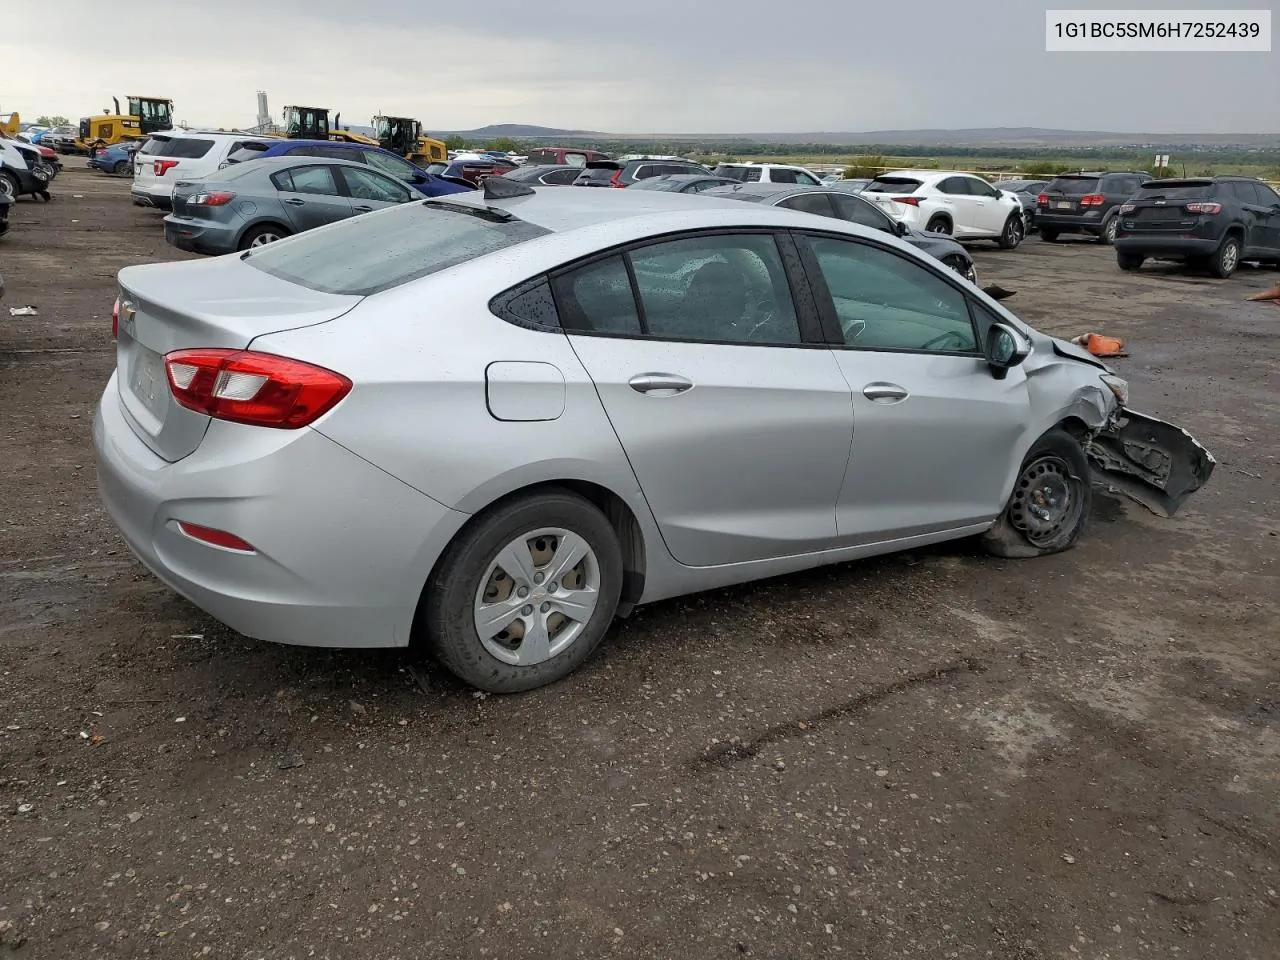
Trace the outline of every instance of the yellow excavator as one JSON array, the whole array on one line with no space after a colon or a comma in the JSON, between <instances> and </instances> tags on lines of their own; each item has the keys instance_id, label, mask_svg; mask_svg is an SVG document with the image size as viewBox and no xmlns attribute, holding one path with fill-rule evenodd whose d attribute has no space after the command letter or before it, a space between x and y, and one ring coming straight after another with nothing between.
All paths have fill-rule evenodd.
<instances>
[{"instance_id":1,"label":"yellow excavator","mask_svg":"<svg viewBox=\"0 0 1280 960\"><path fill-rule=\"evenodd\" d=\"M12 138L16 137L19 132L21 125L20 115L16 112L10 114L7 120L0 120L0 134Z\"/></svg>"},{"instance_id":2,"label":"yellow excavator","mask_svg":"<svg viewBox=\"0 0 1280 960\"><path fill-rule=\"evenodd\" d=\"M173 129L173 103L172 99L140 96L126 96L127 112L121 112L119 100L113 97L114 113L106 113L81 119L75 146L78 151L89 153L95 148L132 140L139 140L154 132Z\"/></svg>"},{"instance_id":3,"label":"yellow excavator","mask_svg":"<svg viewBox=\"0 0 1280 960\"><path fill-rule=\"evenodd\" d=\"M389 151L403 156L408 160L421 166L434 162L446 162L447 150L444 142L423 134L421 122L411 118L379 115L372 119L374 134L380 146Z\"/></svg>"},{"instance_id":4,"label":"yellow excavator","mask_svg":"<svg viewBox=\"0 0 1280 960\"><path fill-rule=\"evenodd\" d=\"M289 139L315 139L367 144L373 146L379 145L378 140L340 127L340 114L335 114L332 128L329 122L329 112L327 108L296 106L284 107L284 136Z\"/></svg>"}]
</instances>

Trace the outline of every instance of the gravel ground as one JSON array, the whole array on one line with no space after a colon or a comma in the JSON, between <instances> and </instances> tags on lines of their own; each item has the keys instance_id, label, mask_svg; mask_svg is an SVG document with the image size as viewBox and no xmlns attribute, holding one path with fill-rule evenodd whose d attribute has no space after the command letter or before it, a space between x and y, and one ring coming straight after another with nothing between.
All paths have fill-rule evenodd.
<instances>
[{"instance_id":1,"label":"gravel ground","mask_svg":"<svg viewBox=\"0 0 1280 960\"><path fill-rule=\"evenodd\" d=\"M88 427L113 361L109 330L114 271L129 263L170 259L157 213L130 206L126 182L70 168L55 182L53 203L19 202L0 259L8 289L0 313L0 945L13 957L172 956L282 960L286 958L765 957L1274 960L1280 953L1280 589L1278 513L1280 307L1242 301L1280 274L1247 268L1225 283L1157 267L1122 276L1109 249L1084 241L975 249L983 279L1019 291L1010 304L1036 326L1061 335L1097 330L1129 339L1133 406L1186 425L1221 461L1212 481L1172 521L1100 495L1085 539L1069 555L999 562L963 542L655 605L617 626L596 657L565 683L506 699L476 695L410 652L329 652L264 645L233 634L157 583L130 556L99 507ZM27 304L40 316L12 318L4 308Z\"/></svg>"}]
</instances>

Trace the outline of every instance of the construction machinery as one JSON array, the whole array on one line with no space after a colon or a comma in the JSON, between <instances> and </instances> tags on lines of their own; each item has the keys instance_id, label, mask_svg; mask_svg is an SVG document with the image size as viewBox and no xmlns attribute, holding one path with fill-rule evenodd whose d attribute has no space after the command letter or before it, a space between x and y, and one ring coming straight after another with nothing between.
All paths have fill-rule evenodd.
<instances>
[{"instance_id":1,"label":"construction machinery","mask_svg":"<svg viewBox=\"0 0 1280 960\"><path fill-rule=\"evenodd\" d=\"M372 119L374 134L380 147L403 156L408 160L423 166L431 162L447 162L447 151L445 142L423 135L421 122L411 118L379 115Z\"/></svg>"},{"instance_id":2,"label":"construction machinery","mask_svg":"<svg viewBox=\"0 0 1280 960\"><path fill-rule=\"evenodd\" d=\"M118 98L113 97L114 113L108 113L104 107L103 114L80 119L79 136L75 142L75 149L90 154L94 149L126 141L143 139L153 132L173 129L173 100L166 98L139 96L126 96L127 112L122 112Z\"/></svg>"},{"instance_id":3,"label":"construction machinery","mask_svg":"<svg viewBox=\"0 0 1280 960\"><path fill-rule=\"evenodd\" d=\"M21 128L20 115L16 112L10 114L7 120L0 119L0 134L12 138L17 136Z\"/></svg>"},{"instance_id":4,"label":"construction machinery","mask_svg":"<svg viewBox=\"0 0 1280 960\"><path fill-rule=\"evenodd\" d=\"M296 106L284 107L283 115L285 131L284 136L289 139L314 139L367 144L373 146L379 145L377 140L340 127L340 114L335 114L332 128L329 122L329 112L327 108Z\"/></svg>"}]
</instances>

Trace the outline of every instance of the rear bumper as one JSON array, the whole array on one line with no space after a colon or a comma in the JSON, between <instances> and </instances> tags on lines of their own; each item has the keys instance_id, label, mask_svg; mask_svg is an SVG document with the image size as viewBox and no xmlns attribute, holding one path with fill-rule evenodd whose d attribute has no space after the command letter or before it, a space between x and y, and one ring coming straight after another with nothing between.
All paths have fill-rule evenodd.
<instances>
[{"instance_id":1,"label":"rear bumper","mask_svg":"<svg viewBox=\"0 0 1280 960\"><path fill-rule=\"evenodd\" d=\"M184 251L218 255L234 252L236 248L237 228L231 225L179 217L171 214L164 219L165 238L168 243Z\"/></svg>"},{"instance_id":2,"label":"rear bumper","mask_svg":"<svg viewBox=\"0 0 1280 960\"><path fill-rule=\"evenodd\" d=\"M1138 234L1122 232L1118 234L1114 245L1118 252L1157 258L1165 257L1180 259L1188 257L1207 256L1212 255L1219 247L1221 241L1216 238L1191 238L1183 236L1163 236L1156 234Z\"/></svg>"},{"instance_id":3,"label":"rear bumper","mask_svg":"<svg viewBox=\"0 0 1280 960\"><path fill-rule=\"evenodd\" d=\"M139 183L135 181L131 189L131 197L136 204L164 209L171 209L172 184Z\"/></svg>"},{"instance_id":4,"label":"rear bumper","mask_svg":"<svg viewBox=\"0 0 1280 960\"><path fill-rule=\"evenodd\" d=\"M1100 211L1091 211L1085 214L1058 214L1046 209L1037 208L1035 214L1035 221L1038 227L1054 229L1060 232L1086 232L1100 235L1105 217Z\"/></svg>"},{"instance_id":5,"label":"rear bumper","mask_svg":"<svg viewBox=\"0 0 1280 960\"><path fill-rule=\"evenodd\" d=\"M243 635L268 641L316 647L394 647L408 644L416 603L439 553L468 518L415 491L315 431L268 430L214 421L198 451L173 464L162 459L140 440L123 416L114 373L102 397L93 426L101 500L131 550L154 575L207 613ZM177 526L179 520L228 531L255 545L253 554L220 548L187 537Z\"/></svg>"}]
</instances>

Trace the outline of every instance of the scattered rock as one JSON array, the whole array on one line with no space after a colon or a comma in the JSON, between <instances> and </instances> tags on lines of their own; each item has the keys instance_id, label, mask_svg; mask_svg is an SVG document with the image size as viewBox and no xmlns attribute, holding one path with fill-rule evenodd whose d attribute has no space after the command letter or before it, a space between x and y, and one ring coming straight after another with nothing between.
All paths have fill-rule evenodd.
<instances>
[{"instance_id":1,"label":"scattered rock","mask_svg":"<svg viewBox=\"0 0 1280 960\"><path fill-rule=\"evenodd\" d=\"M277 767L282 770L286 770L298 768L304 765L305 761L302 755L296 752L290 752L279 757L277 761Z\"/></svg>"},{"instance_id":2,"label":"scattered rock","mask_svg":"<svg viewBox=\"0 0 1280 960\"><path fill-rule=\"evenodd\" d=\"M1073 864L1076 862L1076 858L1073 855L1064 853L1062 856L1063 861L1069 864Z\"/></svg>"},{"instance_id":3,"label":"scattered rock","mask_svg":"<svg viewBox=\"0 0 1280 960\"><path fill-rule=\"evenodd\" d=\"M134 811L128 814L127 817L130 823L136 823L142 819L142 813Z\"/></svg>"}]
</instances>

